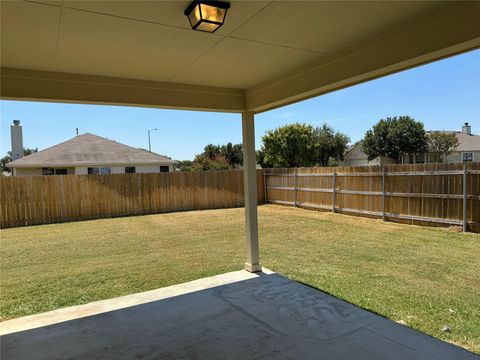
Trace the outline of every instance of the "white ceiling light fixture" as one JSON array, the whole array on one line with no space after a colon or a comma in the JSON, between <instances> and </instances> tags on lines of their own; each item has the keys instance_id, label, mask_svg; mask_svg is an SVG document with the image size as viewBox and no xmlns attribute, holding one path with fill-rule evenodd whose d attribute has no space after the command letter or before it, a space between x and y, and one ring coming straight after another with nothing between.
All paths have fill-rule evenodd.
<instances>
[{"instance_id":1,"label":"white ceiling light fixture","mask_svg":"<svg viewBox=\"0 0 480 360\"><path fill-rule=\"evenodd\" d=\"M184 13L188 18L192 29L212 33L222 26L225 20L226 14L231 4L225 2L219 1L195 0L185 9Z\"/></svg>"}]
</instances>

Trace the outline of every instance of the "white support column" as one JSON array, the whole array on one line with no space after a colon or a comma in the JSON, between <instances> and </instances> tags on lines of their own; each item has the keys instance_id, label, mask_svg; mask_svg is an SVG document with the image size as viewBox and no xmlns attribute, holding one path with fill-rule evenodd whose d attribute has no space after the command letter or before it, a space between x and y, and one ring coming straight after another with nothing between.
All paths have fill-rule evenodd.
<instances>
[{"instance_id":1,"label":"white support column","mask_svg":"<svg viewBox=\"0 0 480 360\"><path fill-rule=\"evenodd\" d=\"M243 156L244 180L245 211L246 249L247 260L245 264L245 270L252 272L257 272L262 270L259 260L258 226L257 207L257 190L256 167L255 136L254 138L254 112L242 112Z\"/></svg>"}]
</instances>

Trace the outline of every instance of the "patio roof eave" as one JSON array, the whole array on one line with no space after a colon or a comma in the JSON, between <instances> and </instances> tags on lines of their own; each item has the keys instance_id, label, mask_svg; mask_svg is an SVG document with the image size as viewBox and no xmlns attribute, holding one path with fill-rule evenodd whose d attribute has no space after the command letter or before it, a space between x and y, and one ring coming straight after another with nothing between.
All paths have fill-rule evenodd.
<instances>
[{"instance_id":1,"label":"patio roof eave","mask_svg":"<svg viewBox=\"0 0 480 360\"><path fill-rule=\"evenodd\" d=\"M245 89L240 86L233 88L226 88L170 82L153 81L83 74L79 74L1 67L1 84L0 93L2 99L116 105L227 112L239 113L246 111L257 113L269 110L397 72L474 49L480 48L480 28L478 24L480 17L480 2L451 2L434 12L418 16L407 23L389 29L290 71Z\"/></svg>"},{"instance_id":2,"label":"patio roof eave","mask_svg":"<svg viewBox=\"0 0 480 360\"><path fill-rule=\"evenodd\" d=\"M1 77L0 92L2 100L16 100L111 105L209 111L240 113L245 110L244 90L206 86L131 79L79 74L54 72L12 68L1 68Z\"/></svg>"},{"instance_id":3,"label":"patio roof eave","mask_svg":"<svg viewBox=\"0 0 480 360\"><path fill-rule=\"evenodd\" d=\"M480 48L480 2L472 2L467 4L453 4L434 13L416 18L409 23L396 27L360 42L282 75L246 89L246 106L249 111L260 112L266 111L357 84L472 50Z\"/></svg>"}]
</instances>

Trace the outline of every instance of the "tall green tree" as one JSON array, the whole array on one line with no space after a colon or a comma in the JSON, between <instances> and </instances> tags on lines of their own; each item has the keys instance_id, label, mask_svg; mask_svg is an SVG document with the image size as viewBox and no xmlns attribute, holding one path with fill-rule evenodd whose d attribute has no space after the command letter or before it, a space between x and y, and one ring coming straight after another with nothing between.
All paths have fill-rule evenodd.
<instances>
[{"instance_id":1,"label":"tall green tree","mask_svg":"<svg viewBox=\"0 0 480 360\"><path fill-rule=\"evenodd\" d=\"M195 158L190 167L191 171L221 170L238 168L243 165L243 148L242 144L233 144L230 142L223 145L218 145L208 144L204 149L202 153L196 155ZM188 170L187 166L184 170Z\"/></svg>"},{"instance_id":2,"label":"tall green tree","mask_svg":"<svg viewBox=\"0 0 480 360\"><path fill-rule=\"evenodd\" d=\"M223 145L218 145L208 144L204 149L203 153L198 155L203 155L212 160L220 156L224 157L228 163L234 167L243 165L243 148L242 144L233 144L230 142Z\"/></svg>"},{"instance_id":3,"label":"tall green tree","mask_svg":"<svg viewBox=\"0 0 480 360\"><path fill-rule=\"evenodd\" d=\"M200 154L195 157L195 159L192 163L191 167L191 171L198 171L221 170L225 170L232 169L232 166L228 162L226 158L220 155L213 158L209 158L206 154Z\"/></svg>"},{"instance_id":4,"label":"tall green tree","mask_svg":"<svg viewBox=\"0 0 480 360\"><path fill-rule=\"evenodd\" d=\"M273 130L267 131L262 138L262 147L257 155L258 159L263 161L259 164L263 167L301 167L312 166L315 162L315 142L314 129L311 125L295 123L295 124L286 125Z\"/></svg>"},{"instance_id":5,"label":"tall green tree","mask_svg":"<svg viewBox=\"0 0 480 360\"><path fill-rule=\"evenodd\" d=\"M307 124L303 124L295 123L278 128L274 130L268 131L262 139L262 144L261 148L257 153L257 161L263 167L306 167L318 165L324 166L328 166L335 163L343 158L349 139L346 135L336 131L331 127L325 124L317 128Z\"/></svg>"},{"instance_id":6,"label":"tall green tree","mask_svg":"<svg viewBox=\"0 0 480 360\"><path fill-rule=\"evenodd\" d=\"M226 144L219 147L219 152L217 156L219 155L225 157L229 164L233 166L242 166L243 164L243 145L241 144L233 144L230 142Z\"/></svg>"},{"instance_id":7,"label":"tall green tree","mask_svg":"<svg viewBox=\"0 0 480 360\"><path fill-rule=\"evenodd\" d=\"M257 150L256 153L256 158L257 164L258 164L263 168L272 168L273 166L273 165L265 160L265 153L262 146L262 148Z\"/></svg>"},{"instance_id":8,"label":"tall green tree","mask_svg":"<svg viewBox=\"0 0 480 360\"><path fill-rule=\"evenodd\" d=\"M220 145L217 145L209 144L204 147L204 150L202 154L203 155L210 159L214 159L216 157L220 155Z\"/></svg>"},{"instance_id":9,"label":"tall green tree","mask_svg":"<svg viewBox=\"0 0 480 360\"><path fill-rule=\"evenodd\" d=\"M6 155L2 158L0 160L0 171L1 173L6 172L11 172L11 170L5 166L12 161L12 152L8 151ZM23 151L23 155L25 156L38 152L38 148L24 148Z\"/></svg>"},{"instance_id":10,"label":"tall green tree","mask_svg":"<svg viewBox=\"0 0 480 360\"><path fill-rule=\"evenodd\" d=\"M325 167L343 160L348 144L350 141L349 137L342 133L336 131L330 126L326 124L314 129L315 145L315 151L316 157L315 162Z\"/></svg>"},{"instance_id":11,"label":"tall green tree","mask_svg":"<svg viewBox=\"0 0 480 360\"><path fill-rule=\"evenodd\" d=\"M432 162L442 162L446 156L450 154L457 148L459 143L455 133L450 133L435 131L428 134L428 151Z\"/></svg>"},{"instance_id":12,"label":"tall green tree","mask_svg":"<svg viewBox=\"0 0 480 360\"><path fill-rule=\"evenodd\" d=\"M397 117L382 119L371 129L367 131L363 140L362 145L363 152L367 155L369 161L381 156L390 158L398 164L404 155L408 155L416 153L422 153L427 151L427 136L423 124L408 116Z\"/></svg>"}]
</instances>

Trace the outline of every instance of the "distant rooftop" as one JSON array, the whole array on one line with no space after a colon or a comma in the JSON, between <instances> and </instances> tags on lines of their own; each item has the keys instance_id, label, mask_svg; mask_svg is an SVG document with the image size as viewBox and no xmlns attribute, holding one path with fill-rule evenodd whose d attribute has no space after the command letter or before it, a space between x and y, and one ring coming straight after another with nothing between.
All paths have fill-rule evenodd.
<instances>
[{"instance_id":1,"label":"distant rooftop","mask_svg":"<svg viewBox=\"0 0 480 360\"><path fill-rule=\"evenodd\" d=\"M7 166L12 168L29 167L44 167L100 165L129 165L150 164L169 165L177 162L168 157L129 146L90 133L86 133L75 137L67 141L24 157L9 163Z\"/></svg>"},{"instance_id":2,"label":"distant rooftop","mask_svg":"<svg viewBox=\"0 0 480 360\"><path fill-rule=\"evenodd\" d=\"M467 134L460 131L439 131L437 132L446 133L454 133L456 136L458 141L458 145L455 149L455 151L480 151L480 135L471 134ZM428 131L428 133L434 132L432 131Z\"/></svg>"}]
</instances>

